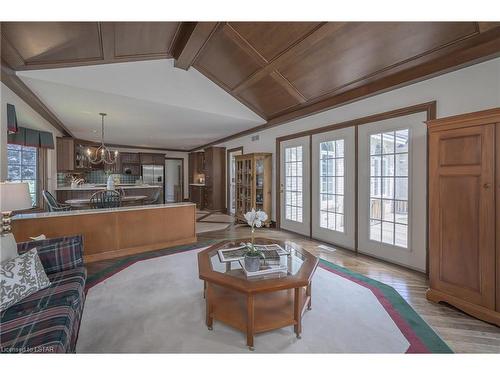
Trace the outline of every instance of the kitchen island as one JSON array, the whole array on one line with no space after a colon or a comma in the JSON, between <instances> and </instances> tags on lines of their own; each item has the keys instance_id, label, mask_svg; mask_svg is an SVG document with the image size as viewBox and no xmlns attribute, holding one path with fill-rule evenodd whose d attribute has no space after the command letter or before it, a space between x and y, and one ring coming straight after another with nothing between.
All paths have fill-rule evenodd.
<instances>
[{"instance_id":1,"label":"kitchen island","mask_svg":"<svg viewBox=\"0 0 500 375\"><path fill-rule=\"evenodd\" d=\"M55 188L57 200L62 203L63 203L71 199L88 199L97 191L106 189L106 184L82 184L77 187L65 186ZM114 186L116 190L123 189L126 196L147 196L147 199L151 199L158 189L162 189L162 187L153 185L143 184L140 185L136 184L118 184Z\"/></svg>"},{"instance_id":2,"label":"kitchen island","mask_svg":"<svg viewBox=\"0 0 500 375\"><path fill-rule=\"evenodd\" d=\"M196 234L195 203L171 203L143 206L110 208L106 209L90 209L86 210L24 214L14 216L12 223L12 230L17 242L28 241L33 237L43 234L48 238L78 235L83 235L84 247L84 261L89 262L114 258L193 243L197 241Z\"/></svg>"}]
</instances>

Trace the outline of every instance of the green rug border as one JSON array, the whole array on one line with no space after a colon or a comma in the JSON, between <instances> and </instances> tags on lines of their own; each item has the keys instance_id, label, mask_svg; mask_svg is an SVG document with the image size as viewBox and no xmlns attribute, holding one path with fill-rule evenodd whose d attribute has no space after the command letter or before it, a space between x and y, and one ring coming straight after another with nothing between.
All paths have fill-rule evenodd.
<instances>
[{"instance_id":1,"label":"green rug border","mask_svg":"<svg viewBox=\"0 0 500 375\"><path fill-rule=\"evenodd\" d=\"M411 328L428 349L434 353L455 353L448 345L406 301L394 288L386 284L358 273L341 266L320 258L320 262L331 268L372 286L381 291L384 296Z\"/></svg>"}]
</instances>

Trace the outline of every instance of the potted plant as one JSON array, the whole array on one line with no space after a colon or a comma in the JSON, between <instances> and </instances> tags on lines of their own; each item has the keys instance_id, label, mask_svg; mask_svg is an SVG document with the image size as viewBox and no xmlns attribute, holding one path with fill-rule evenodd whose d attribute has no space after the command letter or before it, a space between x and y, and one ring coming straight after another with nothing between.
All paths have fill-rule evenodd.
<instances>
[{"instance_id":1,"label":"potted plant","mask_svg":"<svg viewBox=\"0 0 500 375\"><path fill-rule=\"evenodd\" d=\"M251 228L251 243L246 243L247 250L245 253L244 261L246 270L250 272L254 272L260 270L260 259L263 258L263 253L255 248L254 244L254 240L255 228L261 227L268 217L264 211L256 211L253 208L252 211L247 212L244 216L248 224Z\"/></svg>"}]
</instances>

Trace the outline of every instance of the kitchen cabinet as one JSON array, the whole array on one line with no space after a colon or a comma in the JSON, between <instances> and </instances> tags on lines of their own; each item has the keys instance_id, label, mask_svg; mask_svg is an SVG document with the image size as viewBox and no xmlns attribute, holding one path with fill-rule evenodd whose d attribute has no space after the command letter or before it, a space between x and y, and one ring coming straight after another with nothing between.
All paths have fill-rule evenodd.
<instances>
[{"instance_id":1,"label":"kitchen cabinet","mask_svg":"<svg viewBox=\"0 0 500 375\"><path fill-rule=\"evenodd\" d=\"M192 202L196 204L197 209L202 210L206 209L206 202L207 200L205 186L200 184L195 184L197 185L190 185L189 188L189 194L191 198L190 199Z\"/></svg>"},{"instance_id":2,"label":"kitchen cabinet","mask_svg":"<svg viewBox=\"0 0 500 375\"><path fill-rule=\"evenodd\" d=\"M429 135L429 268L430 286L426 297L433 302L446 302L474 316L500 326L500 237L494 235L500 233L500 108L475 113L428 121Z\"/></svg>"},{"instance_id":3,"label":"kitchen cabinet","mask_svg":"<svg viewBox=\"0 0 500 375\"><path fill-rule=\"evenodd\" d=\"M225 185L225 162L226 156L224 147L210 147L201 152L193 152L189 154L189 184L196 184L204 183L203 188L191 185L190 190L190 199L194 202L199 202L200 198L204 200L200 205L210 210L224 210L226 202L225 195L226 186Z\"/></svg>"},{"instance_id":4,"label":"kitchen cabinet","mask_svg":"<svg viewBox=\"0 0 500 375\"><path fill-rule=\"evenodd\" d=\"M56 141L57 159L57 172L63 172L74 171L75 152L74 149L74 139L69 137L57 137Z\"/></svg>"},{"instance_id":5,"label":"kitchen cabinet","mask_svg":"<svg viewBox=\"0 0 500 375\"><path fill-rule=\"evenodd\" d=\"M164 165L165 163L165 156L164 154L152 153L140 153L140 164L143 165Z\"/></svg>"},{"instance_id":6,"label":"kitchen cabinet","mask_svg":"<svg viewBox=\"0 0 500 375\"><path fill-rule=\"evenodd\" d=\"M210 147L205 149L203 161L205 183L206 205L207 209L212 210L225 210L226 203L225 194L226 186L225 181L226 167L225 169L226 155L226 149L223 147Z\"/></svg>"},{"instance_id":7,"label":"kitchen cabinet","mask_svg":"<svg viewBox=\"0 0 500 375\"><path fill-rule=\"evenodd\" d=\"M120 156L120 160L122 164L140 164L140 158L138 153L132 153L124 152L119 154Z\"/></svg>"}]
</instances>

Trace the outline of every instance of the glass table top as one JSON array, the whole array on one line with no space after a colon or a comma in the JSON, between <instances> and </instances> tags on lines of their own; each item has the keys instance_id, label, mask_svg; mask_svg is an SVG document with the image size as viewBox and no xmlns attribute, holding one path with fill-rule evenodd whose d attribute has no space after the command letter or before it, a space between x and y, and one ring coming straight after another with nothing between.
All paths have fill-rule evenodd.
<instances>
[{"instance_id":1,"label":"glass table top","mask_svg":"<svg viewBox=\"0 0 500 375\"><path fill-rule=\"evenodd\" d=\"M290 243L280 243L279 245L290 255L281 255L279 261L280 266L283 266L284 270L279 272L269 273L269 274L247 277L243 269L241 264L244 260L238 260L234 261L222 262L219 254L218 249L212 252L209 257L211 265L213 271L226 274L230 276L247 280L260 280L282 278L289 276L292 276L298 273L304 263L305 255ZM239 243L233 243L220 248L222 249L239 246ZM261 266L266 266L266 259L261 259Z\"/></svg>"}]
</instances>

